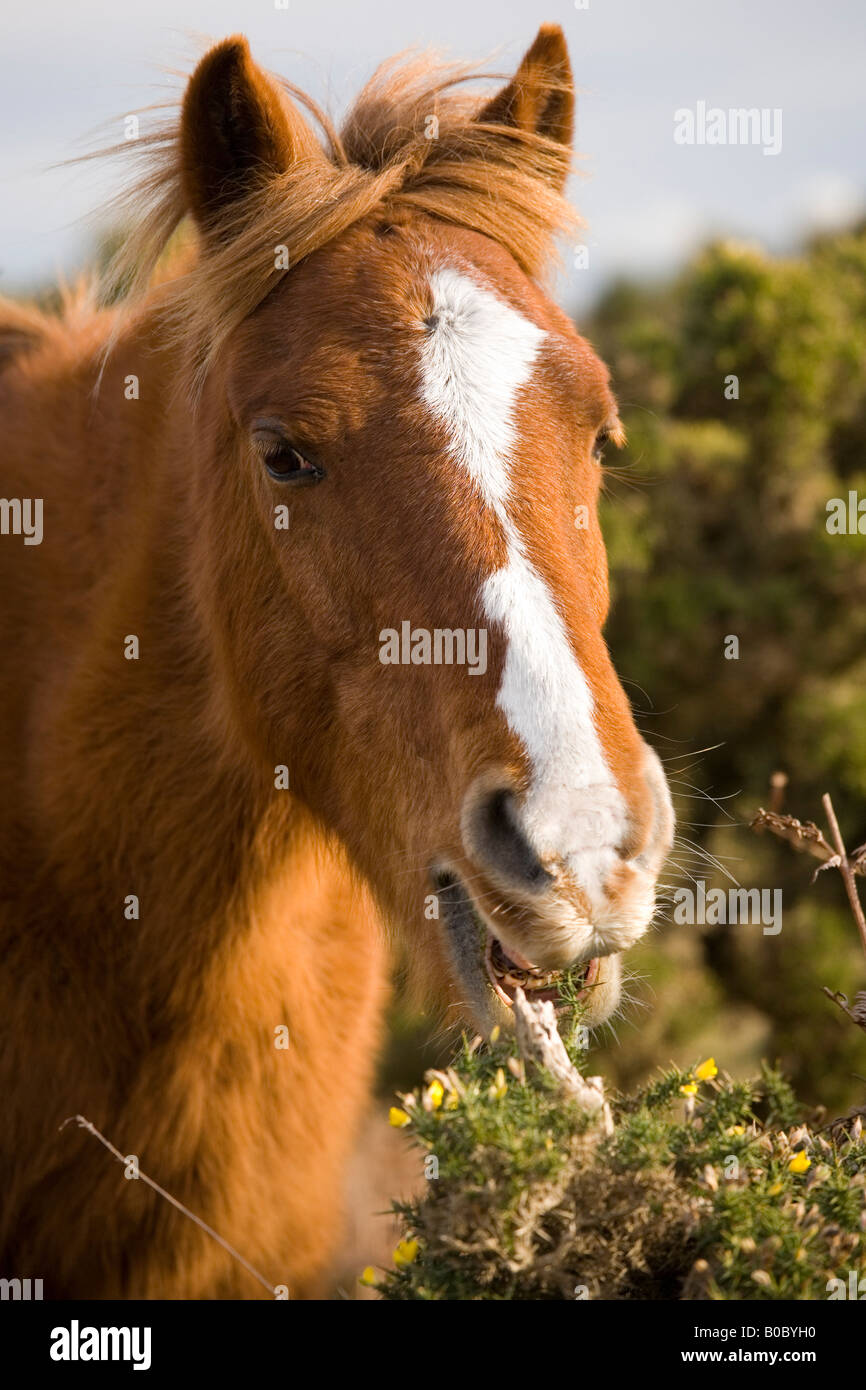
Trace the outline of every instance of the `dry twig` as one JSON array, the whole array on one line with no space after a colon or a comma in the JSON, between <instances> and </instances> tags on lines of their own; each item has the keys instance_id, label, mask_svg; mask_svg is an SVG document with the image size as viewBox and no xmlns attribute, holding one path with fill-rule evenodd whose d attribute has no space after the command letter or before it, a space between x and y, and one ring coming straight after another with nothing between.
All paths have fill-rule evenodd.
<instances>
[{"instance_id":1,"label":"dry twig","mask_svg":"<svg viewBox=\"0 0 866 1390\"><path fill-rule=\"evenodd\" d=\"M823 795L823 803L837 851L836 858L833 866L838 868L842 876L853 914L859 930L864 952L866 952L866 923L855 880L855 874L858 872L866 874L864 847L860 848L850 860L847 854L829 792ZM825 867L831 867L829 862Z\"/></svg>"},{"instance_id":2,"label":"dry twig","mask_svg":"<svg viewBox=\"0 0 866 1390\"><path fill-rule=\"evenodd\" d=\"M245 1268L250 1275L266 1288L272 1296L275 1292L275 1287L236 1250L210 1226L146 1174L138 1167L137 1177L199 1227ZM79 1114L67 1118L60 1126L61 1131L70 1123L74 1123L94 1136L120 1163L127 1165L128 1159L97 1129L94 1124Z\"/></svg>"},{"instance_id":3,"label":"dry twig","mask_svg":"<svg viewBox=\"0 0 866 1390\"><path fill-rule=\"evenodd\" d=\"M832 846L814 822L801 823L796 818L760 808L750 824L754 831L767 830L791 844L795 849L809 853L822 861L813 875L813 883L819 872L833 868L840 871L863 948L866 953L866 922L856 883L856 876L866 876L866 845L861 846L849 855L846 850L830 794L825 792L822 801L833 841ZM866 992L862 991L857 994L852 1008L845 993L823 986L823 992L859 1027L866 1031Z\"/></svg>"},{"instance_id":4,"label":"dry twig","mask_svg":"<svg viewBox=\"0 0 866 1390\"><path fill-rule=\"evenodd\" d=\"M513 1006L518 1047L525 1061L531 1061L551 1074L564 1093L575 1100L582 1108L591 1113L603 1110L605 1105L603 1079L597 1076L584 1078L572 1064L558 1031L554 1006L550 1001L530 1002L520 987L515 990Z\"/></svg>"}]
</instances>

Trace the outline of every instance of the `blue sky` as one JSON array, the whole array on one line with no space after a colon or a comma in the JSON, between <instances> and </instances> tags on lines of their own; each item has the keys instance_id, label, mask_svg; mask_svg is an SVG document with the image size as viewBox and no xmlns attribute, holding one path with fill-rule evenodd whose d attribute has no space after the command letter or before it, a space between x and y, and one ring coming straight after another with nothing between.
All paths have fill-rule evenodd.
<instances>
[{"instance_id":1,"label":"blue sky","mask_svg":"<svg viewBox=\"0 0 866 1390\"><path fill-rule=\"evenodd\" d=\"M242 30L263 63L286 74L338 113L380 59L407 46L433 46L455 57L482 60L495 52L497 68L513 67L542 21L564 26L580 91L578 144L584 176L575 182L574 198L588 225L589 267L571 271L560 297L580 312L617 274L658 275L675 268L699 241L717 233L760 242L777 252L791 249L813 228L845 223L866 206L866 6L862 0L826 0L821 6L794 0L589 0L585 9L568 0L366 0L289 0L285 9L268 0L152 0L141 4L46 0L6 7L0 74L0 189L0 286L8 292L75 269L86 257L96 224L86 220L116 188L117 167L50 169L49 165L104 143L94 136L100 126L119 139L124 115L166 94L164 67L188 69L203 40ZM674 143L674 112L704 102L709 106L781 109L782 149L771 157L754 145L685 146Z\"/></svg>"}]
</instances>

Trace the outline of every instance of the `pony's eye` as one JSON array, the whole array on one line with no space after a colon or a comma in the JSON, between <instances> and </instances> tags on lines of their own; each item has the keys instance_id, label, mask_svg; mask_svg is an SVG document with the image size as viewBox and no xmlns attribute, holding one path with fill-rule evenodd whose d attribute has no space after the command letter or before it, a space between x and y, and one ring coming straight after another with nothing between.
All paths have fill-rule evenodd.
<instances>
[{"instance_id":1,"label":"pony's eye","mask_svg":"<svg viewBox=\"0 0 866 1390\"><path fill-rule=\"evenodd\" d=\"M603 460L605 445L606 445L610 437L609 430L604 426L596 436L593 446L593 457L600 464Z\"/></svg>"},{"instance_id":2,"label":"pony's eye","mask_svg":"<svg viewBox=\"0 0 866 1390\"><path fill-rule=\"evenodd\" d=\"M307 485L319 482L325 476L322 467L311 460L283 436L271 430L255 430L253 436L254 443L268 473L274 480L295 485Z\"/></svg>"}]
</instances>

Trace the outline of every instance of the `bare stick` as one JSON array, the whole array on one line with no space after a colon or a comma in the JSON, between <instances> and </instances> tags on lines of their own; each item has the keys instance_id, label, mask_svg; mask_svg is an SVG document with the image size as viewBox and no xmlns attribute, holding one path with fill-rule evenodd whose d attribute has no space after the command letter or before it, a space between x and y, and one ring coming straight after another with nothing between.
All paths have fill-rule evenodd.
<instances>
[{"instance_id":1,"label":"bare stick","mask_svg":"<svg viewBox=\"0 0 866 1390\"><path fill-rule=\"evenodd\" d=\"M584 1078L572 1064L558 1031L554 1006L549 1000L535 1003L529 1001L520 987L515 990L513 1005L516 1036L519 1049L524 1059L533 1061L552 1075L563 1091L589 1113L604 1109L603 1081L601 1077Z\"/></svg>"},{"instance_id":2,"label":"bare stick","mask_svg":"<svg viewBox=\"0 0 866 1390\"><path fill-rule=\"evenodd\" d=\"M237 1251L212 1228L138 1168L138 1178L146 1184L197 1225L235 1259L272 1295L275 1291L274 1286ZM117 1160L126 1165L127 1159L91 1122L81 1115L67 1117L60 1126L60 1130L73 1121L97 1138L101 1143Z\"/></svg>"},{"instance_id":3,"label":"bare stick","mask_svg":"<svg viewBox=\"0 0 866 1390\"><path fill-rule=\"evenodd\" d=\"M864 952L866 952L866 920L858 894L853 867L849 861L829 792L825 793L822 799L825 811L839 859L838 867L843 877L848 898L859 930Z\"/></svg>"}]
</instances>

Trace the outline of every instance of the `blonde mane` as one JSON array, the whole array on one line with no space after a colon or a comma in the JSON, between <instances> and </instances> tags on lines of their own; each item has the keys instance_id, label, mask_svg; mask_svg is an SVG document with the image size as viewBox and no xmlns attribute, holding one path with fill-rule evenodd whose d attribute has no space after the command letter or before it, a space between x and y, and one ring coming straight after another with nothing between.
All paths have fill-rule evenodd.
<instances>
[{"instance_id":1,"label":"blonde mane","mask_svg":"<svg viewBox=\"0 0 866 1390\"><path fill-rule=\"evenodd\" d=\"M286 80L268 75L288 103L296 102L312 115L321 133L315 156L298 159L285 174L270 176L236 203L205 251L174 257L162 299L170 330L198 343L198 371L205 372L229 334L266 298L290 268L374 212L385 219L418 212L490 237L506 248L527 274L538 279L554 258L554 238L578 224L574 210L560 191L571 165L571 153L554 139L513 126L479 119L486 97L465 84L494 76L420 57L398 57L385 62L362 90L339 131L313 100ZM171 243L176 244L188 221L180 154L180 122L178 117L151 134L103 153L132 155L143 162L142 175L112 204L130 230L99 284L102 301L122 299L130 311L167 273L159 267ZM279 268L277 248L285 248Z\"/></svg>"}]
</instances>

